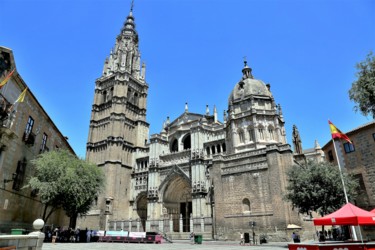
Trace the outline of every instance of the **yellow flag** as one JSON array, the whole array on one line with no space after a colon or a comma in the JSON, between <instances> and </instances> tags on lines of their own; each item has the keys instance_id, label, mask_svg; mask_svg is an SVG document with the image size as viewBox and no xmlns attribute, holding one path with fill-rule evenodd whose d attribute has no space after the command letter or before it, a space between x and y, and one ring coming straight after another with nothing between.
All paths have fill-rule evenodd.
<instances>
[{"instance_id":1,"label":"yellow flag","mask_svg":"<svg viewBox=\"0 0 375 250\"><path fill-rule=\"evenodd\" d=\"M5 78L2 82L1 80L0 87L0 88L5 85L12 75L14 73L15 69L13 69Z\"/></svg>"},{"instance_id":2,"label":"yellow flag","mask_svg":"<svg viewBox=\"0 0 375 250\"><path fill-rule=\"evenodd\" d=\"M15 103L19 102L23 102L28 88L26 87L25 89L20 95L15 102Z\"/></svg>"}]
</instances>

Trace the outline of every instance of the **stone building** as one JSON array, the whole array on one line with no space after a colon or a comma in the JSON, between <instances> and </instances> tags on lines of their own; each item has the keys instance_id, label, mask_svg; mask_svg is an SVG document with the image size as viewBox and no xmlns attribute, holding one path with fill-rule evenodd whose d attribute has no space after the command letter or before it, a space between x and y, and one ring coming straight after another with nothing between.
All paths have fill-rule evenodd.
<instances>
[{"instance_id":1,"label":"stone building","mask_svg":"<svg viewBox=\"0 0 375 250\"><path fill-rule=\"evenodd\" d=\"M352 142L351 144L343 140L340 143L336 142L336 148L341 168L342 168L353 174L358 181L359 185L358 195L355 201L356 205L364 209L371 210L375 207L375 188L374 184L375 180L375 121L372 121L350 131L346 133ZM336 165L338 161L332 141L331 140L322 148L326 156L326 160Z\"/></svg>"},{"instance_id":2,"label":"stone building","mask_svg":"<svg viewBox=\"0 0 375 250\"><path fill-rule=\"evenodd\" d=\"M245 61L240 78L229 95L228 109L224 114L224 122L219 121L216 107L211 114L208 106L204 114L191 113L186 102L184 112L172 121L168 117L160 133L149 136L149 125L146 120L148 85L145 78L146 64L141 63L138 45L139 38L136 30L132 8L109 56L105 61L101 77L96 80L87 147L86 159L104 169L107 184L105 190L99 195L97 205L76 225L96 229L138 231L153 231L166 233L174 238L185 238L192 231L202 234L204 238L239 238L239 232L251 230L250 222L254 222L256 233L265 233L277 240L287 240L286 229L288 224L303 225L300 217L282 197L287 181L285 173L287 168L295 163L292 150L286 140L285 123L280 105L276 104L269 85L253 77L252 70Z\"/></svg>"},{"instance_id":3,"label":"stone building","mask_svg":"<svg viewBox=\"0 0 375 250\"><path fill-rule=\"evenodd\" d=\"M74 153L67 140L61 133L28 87L23 101L15 103L15 102L22 92L27 88L26 84L18 72L14 59L12 50L4 47L0 47L0 78L1 82L14 68L14 72L8 82L0 90L0 203L0 233L10 233L10 229L15 228L31 229L34 220L41 217L43 211L43 207L35 191L23 187L26 183L28 178L33 175L34 171L33 167L30 161L35 158L41 153L58 148L64 148L69 150ZM47 224L63 225L67 225L69 222L63 211L57 211L47 222Z\"/></svg>"}]
</instances>

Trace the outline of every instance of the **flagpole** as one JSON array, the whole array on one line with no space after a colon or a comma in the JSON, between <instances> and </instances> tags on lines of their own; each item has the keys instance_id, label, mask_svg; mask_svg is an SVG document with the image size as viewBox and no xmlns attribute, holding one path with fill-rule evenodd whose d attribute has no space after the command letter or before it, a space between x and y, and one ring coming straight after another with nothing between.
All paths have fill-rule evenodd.
<instances>
[{"instance_id":1,"label":"flagpole","mask_svg":"<svg viewBox=\"0 0 375 250\"><path fill-rule=\"evenodd\" d=\"M346 202L347 204L349 203L346 189L345 184L343 177L340 163L340 159L339 159L335 143L335 139L332 139L332 140L334 147L336 157L339 170L340 176L342 182L343 188L344 193ZM354 240L358 240L354 226L351 226L352 230L353 238Z\"/></svg>"}]
</instances>

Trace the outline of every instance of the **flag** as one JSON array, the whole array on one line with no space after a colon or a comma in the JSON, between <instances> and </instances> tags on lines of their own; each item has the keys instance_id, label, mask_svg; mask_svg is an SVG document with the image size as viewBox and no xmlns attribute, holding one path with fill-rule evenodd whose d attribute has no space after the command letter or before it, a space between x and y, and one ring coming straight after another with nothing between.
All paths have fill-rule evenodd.
<instances>
[{"instance_id":1,"label":"flag","mask_svg":"<svg viewBox=\"0 0 375 250\"><path fill-rule=\"evenodd\" d=\"M14 73L15 69L13 69L5 78L0 84L0 88L4 86L5 85L12 75Z\"/></svg>"},{"instance_id":2,"label":"flag","mask_svg":"<svg viewBox=\"0 0 375 250\"><path fill-rule=\"evenodd\" d=\"M27 86L25 89L20 95L15 102L15 103L19 102L23 102L26 94L27 88Z\"/></svg>"},{"instance_id":3,"label":"flag","mask_svg":"<svg viewBox=\"0 0 375 250\"><path fill-rule=\"evenodd\" d=\"M333 139L337 138L346 140L348 142L352 144L351 140L334 125L330 122L332 121L328 121L330 128L331 134Z\"/></svg>"}]
</instances>

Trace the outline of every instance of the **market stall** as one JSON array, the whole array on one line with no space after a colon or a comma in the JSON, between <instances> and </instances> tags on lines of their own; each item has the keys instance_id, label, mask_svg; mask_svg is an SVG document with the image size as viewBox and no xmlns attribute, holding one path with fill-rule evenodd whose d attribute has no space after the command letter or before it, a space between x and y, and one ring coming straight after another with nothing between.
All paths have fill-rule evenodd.
<instances>
[{"instance_id":1,"label":"market stall","mask_svg":"<svg viewBox=\"0 0 375 250\"><path fill-rule=\"evenodd\" d=\"M347 225L354 226L371 225L375 225L375 214L362 209L357 207L351 203L347 203L341 208L335 212L320 218L313 219L314 226L325 225L341 225L339 226ZM298 250L302 249L307 250L333 250L337 249L358 250L375 250L375 242L364 242L361 234L360 236L360 241L347 241L337 242L339 241L331 242L323 242L311 243L307 244L303 243L289 244L289 250Z\"/></svg>"}]
</instances>

